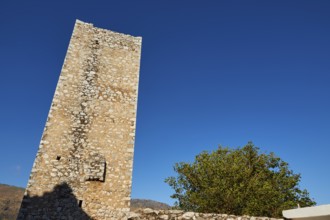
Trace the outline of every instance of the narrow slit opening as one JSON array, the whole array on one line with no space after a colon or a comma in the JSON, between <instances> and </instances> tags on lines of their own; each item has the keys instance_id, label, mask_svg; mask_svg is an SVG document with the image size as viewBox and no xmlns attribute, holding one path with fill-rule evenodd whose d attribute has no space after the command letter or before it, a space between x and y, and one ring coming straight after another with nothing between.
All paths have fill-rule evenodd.
<instances>
[{"instance_id":1,"label":"narrow slit opening","mask_svg":"<svg viewBox=\"0 0 330 220\"><path fill-rule=\"evenodd\" d=\"M81 207L82 207L82 202L84 201L80 200L79 199L78 206Z\"/></svg>"},{"instance_id":2,"label":"narrow slit opening","mask_svg":"<svg viewBox=\"0 0 330 220\"><path fill-rule=\"evenodd\" d=\"M61 156L57 156L56 159L57 160L59 161L61 158Z\"/></svg>"}]
</instances>

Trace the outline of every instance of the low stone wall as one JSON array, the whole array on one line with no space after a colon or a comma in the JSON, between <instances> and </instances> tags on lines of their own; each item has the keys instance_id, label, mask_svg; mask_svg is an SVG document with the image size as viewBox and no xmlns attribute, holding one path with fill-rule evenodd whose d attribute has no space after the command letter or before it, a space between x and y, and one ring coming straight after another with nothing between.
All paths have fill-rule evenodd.
<instances>
[{"instance_id":1,"label":"low stone wall","mask_svg":"<svg viewBox=\"0 0 330 220\"><path fill-rule=\"evenodd\" d=\"M212 214L189 212L185 212L181 210L155 210L147 208L145 209L141 209L133 211L135 212L130 212L128 219L129 220L284 220L282 219L273 218L265 217L242 216L229 215L225 214Z\"/></svg>"}]
</instances>

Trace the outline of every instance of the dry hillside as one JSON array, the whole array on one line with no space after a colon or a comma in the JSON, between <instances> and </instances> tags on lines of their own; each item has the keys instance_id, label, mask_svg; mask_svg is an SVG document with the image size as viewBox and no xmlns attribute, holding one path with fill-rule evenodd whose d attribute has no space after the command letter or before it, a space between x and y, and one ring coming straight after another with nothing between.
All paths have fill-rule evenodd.
<instances>
[{"instance_id":1,"label":"dry hillside","mask_svg":"<svg viewBox=\"0 0 330 220\"><path fill-rule=\"evenodd\" d=\"M20 205L24 192L23 188L16 187L3 184L0 184L0 220L9 220L16 219L16 218Z\"/></svg>"},{"instance_id":2,"label":"dry hillside","mask_svg":"<svg viewBox=\"0 0 330 220\"><path fill-rule=\"evenodd\" d=\"M132 199L131 202L131 211L133 211L137 209L149 208L157 210L167 210L171 208L170 206L164 203L159 202L151 200L139 199Z\"/></svg>"}]
</instances>

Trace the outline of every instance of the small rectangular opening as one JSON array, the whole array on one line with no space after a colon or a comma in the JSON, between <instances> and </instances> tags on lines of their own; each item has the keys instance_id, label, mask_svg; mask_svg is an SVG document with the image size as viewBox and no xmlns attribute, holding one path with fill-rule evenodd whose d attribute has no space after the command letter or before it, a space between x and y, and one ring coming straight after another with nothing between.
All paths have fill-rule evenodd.
<instances>
[{"instance_id":1,"label":"small rectangular opening","mask_svg":"<svg viewBox=\"0 0 330 220\"><path fill-rule=\"evenodd\" d=\"M79 199L78 206L81 207L82 207L82 202L84 201L80 200Z\"/></svg>"},{"instance_id":2,"label":"small rectangular opening","mask_svg":"<svg viewBox=\"0 0 330 220\"><path fill-rule=\"evenodd\" d=\"M56 160L60 160L61 158L61 156L57 156L56 159Z\"/></svg>"}]
</instances>

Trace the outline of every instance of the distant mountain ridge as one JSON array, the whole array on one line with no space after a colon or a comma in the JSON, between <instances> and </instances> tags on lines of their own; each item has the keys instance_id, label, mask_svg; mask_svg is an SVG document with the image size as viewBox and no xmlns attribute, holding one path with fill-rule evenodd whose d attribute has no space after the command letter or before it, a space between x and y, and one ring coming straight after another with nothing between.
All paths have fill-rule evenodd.
<instances>
[{"instance_id":1,"label":"distant mountain ridge","mask_svg":"<svg viewBox=\"0 0 330 220\"><path fill-rule=\"evenodd\" d=\"M0 184L0 220L12 220L16 219L24 193L25 189L20 187L12 186L4 184ZM150 209L166 210L171 208L170 206L164 203L159 202L151 200L141 199L132 199L131 202L131 210L133 211L137 209L152 208Z\"/></svg>"},{"instance_id":2,"label":"distant mountain ridge","mask_svg":"<svg viewBox=\"0 0 330 220\"><path fill-rule=\"evenodd\" d=\"M157 210L165 210L172 209L170 208L172 207L167 204L159 202L153 200L139 199L131 199L131 210L133 211L137 209L149 208Z\"/></svg>"}]
</instances>

